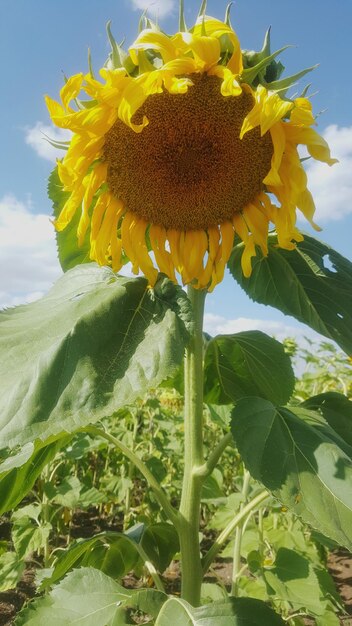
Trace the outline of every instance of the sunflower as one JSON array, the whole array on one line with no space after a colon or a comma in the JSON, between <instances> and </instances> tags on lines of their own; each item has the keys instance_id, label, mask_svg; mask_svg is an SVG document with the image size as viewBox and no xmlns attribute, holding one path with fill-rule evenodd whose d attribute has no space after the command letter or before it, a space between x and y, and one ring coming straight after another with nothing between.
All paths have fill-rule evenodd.
<instances>
[{"instance_id":1,"label":"sunflower","mask_svg":"<svg viewBox=\"0 0 352 626\"><path fill-rule=\"evenodd\" d=\"M180 276L183 283L211 291L222 279L236 236L243 242L242 269L245 276L251 275L251 260L258 246L266 256L269 228L276 228L279 247L292 250L303 237L296 227L296 210L300 210L313 226L314 201L307 187L307 177L298 152L299 144L306 146L310 157L330 164L334 163L325 140L312 128L315 122L310 101L305 95L288 100L277 79L271 84L262 79L265 68L275 69L274 54L269 54L267 47L252 66L229 22L202 15L191 30L184 29L169 37L148 20L127 53L123 52L108 32L113 50L109 63L100 70L100 81L91 72L76 74L68 79L60 92L61 104L46 96L46 101L52 121L59 127L71 130L73 135L64 158L58 162L59 177L69 196L55 224L59 232L67 226L76 212L81 212L76 236L80 245L90 228L90 258L102 265L110 264L117 273L128 258L135 273L142 271L153 287L160 271L176 282Z\"/></svg>"}]
</instances>

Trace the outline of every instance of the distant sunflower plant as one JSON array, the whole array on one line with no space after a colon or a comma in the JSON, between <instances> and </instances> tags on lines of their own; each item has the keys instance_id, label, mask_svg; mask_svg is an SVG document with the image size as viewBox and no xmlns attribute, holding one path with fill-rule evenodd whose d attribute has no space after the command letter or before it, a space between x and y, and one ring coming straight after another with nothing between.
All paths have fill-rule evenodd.
<instances>
[{"instance_id":1,"label":"distant sunflower plant","mask_svg":"<svg viewBox=\"0 0 352 626\"><path fill-rule=\"evenodd\" d=\"M57 593L38 599L22 623L77 623L92 624L92 615L101 615L101 625L129 623L137 608L155 626L208 624L283 626L284 621L273 609L279 609L287 622L312 610L319 626L332 623L333 603L316 606L303 592L323 583L302 555L295 560L285 541L275 554L265 535L264 510L269 514L274 500L326 537L352 550L352 455L348 421L352 414L349 399L333 392L288 405L296 383L287 347L257 330L211 337L203 333L204 299L223 279L226 268L252 299L291 315L352 353L352 263L296 226L298 210L316 231L314 202L307 185L306 158L334 165L328 145L319 133L306 88L290 96L290 90L312 67L285 78L279 56L286 48L270 52L270 29L259 52L242 50L227 7L224 21L208 16L204 0L195 24L187 29L181 0L179 30L170 36L143 14L137 39L125 51L106 27L111 47L109 58L96 77L89 54L89 71L66 78L58 101L45 97L53 124L72 133L71 141L54 144L65 151L50 179L49 194L53 201L59 258L65 273L41 301L1 313L0 360L0 448L31 445L39 461L28 460L31 481L22 470L12 478L17 487L0 512L8 509L29 491L44 465L73 434L82 431L118 449L142 475L160 508L162 529L132 529L121 539L120 533L99 534L102 550L90 539L73 546L68 555L54 557L48 586L62 579L73 565L96 564L88 583L75 588L75 598L89 598L78 606L65 600L71 579L77 585L84 569L70 572ZM160 474L160 439L156 462L122 434L118 413L161 385L174 388L184 401L182 480L174 482L171 498ZM214 542L208 533L206 550L201 551L200 530L226 495L216 483L216 471L226 449L235 445L236 476L231 479L238 507L231 516L230 503L224 514L227 522ZM212 604L199 608L210 590L201 586L206 573L229 539L234 539L231 599L223 586L211 591ZM109 577L116 557L120 573L137 561L143 563L155 588L130 594ZM180 598L167 597L160 568L179 551L182 577ZM258 518L260 545L246 552L241 547L246 525ZM211 420L219 432L213 446L205 445L205 431ZM134 277L118 274L129 261ZM241 598L249 587L256 598ZM139 422L132 437L141 435ZM256 587L255 576L263 576Z\"/></svg>"}]
</instances>

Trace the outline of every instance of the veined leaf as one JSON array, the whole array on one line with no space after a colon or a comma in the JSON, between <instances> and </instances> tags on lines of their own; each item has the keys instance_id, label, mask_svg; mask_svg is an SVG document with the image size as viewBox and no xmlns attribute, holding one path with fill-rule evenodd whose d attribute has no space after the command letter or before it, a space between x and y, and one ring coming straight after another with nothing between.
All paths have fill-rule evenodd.
<instances>
[{"instance_id":1,"label":"veined leaf","mask_svg":"<svg viewBox=\"0 0 352 626\"><path fill-rule=\"evenodd\" d=\"M266 258L257 249L257 256L252 260L253 270L250 278L245 278L242 273L240 262L243 246L238 244L234 249L228 265L233 276L251 298L260 303L274 307L306 324L319 333L333 340L348 353L352 354L352 263L327 245L305 234L305 239L297 245L295 250L289 251L278 248L276 236L269 236L269 253Z\"/></svg>"},{"instance_id":2,"label":"veined leaf","mask_svg":"<svg viewBox=\"0 0 352 626\"><path fill-rule=\"evenodd\" d=\"M233 412L232 423L232 432L239 451L247 468L253 477L261 482L284 504L311 526L351 550L352 546L352 461L339 444L340 438L319 415L302 407L278 408L268 401L257 398L244 398L238 402Z\"/></svg>"},{"instance_id":3,"label":"veined leaf","mask_svg":"<svg viewBox=\"0 0 352 626\"><path fill-rule=\"evenodd\" d=\"M144 278L131 279L115 275L109 268L102 268L94 264L85 264L76 267L64 274L45 297L36 302L4 311L0 315L0 448L22 445L40 438L44 440L65 431L70 433L113 413L176 371L182 359L191 319L190 304L183 290L162 278L152 291Z\"/></svg>"},{"instance_id":4,"label":"veined leaf","mask_svg":"<svg viewBox=\"0 0 352 626\"><path fill-rule=\"evenodd\" d=\"M29 604L27 608L20 612L15 622L16 626L69 626L80 623L85 626L112 625L119 609L124 603L129 594L120 585L100 571L93 568L81 568L72 572L57 586L51 591L50 595L40 598Z\"/></svg>"},{"instance_id":5,"label":"veined leaf","mask_svg":"<svg viewBox=\"0 0 352 626\"><path fill-rule=\"evenodd\" d=\"M259 396L270 400L277 404L286 403L292 394L294 385L294 376L290 360L282 345L274 339L259 331L250 331L216 337L209 342L206 350L204 372L204 385L205 401L209 403L220 404L232 403L245 396Z\"/></svg>"}]
</instances>

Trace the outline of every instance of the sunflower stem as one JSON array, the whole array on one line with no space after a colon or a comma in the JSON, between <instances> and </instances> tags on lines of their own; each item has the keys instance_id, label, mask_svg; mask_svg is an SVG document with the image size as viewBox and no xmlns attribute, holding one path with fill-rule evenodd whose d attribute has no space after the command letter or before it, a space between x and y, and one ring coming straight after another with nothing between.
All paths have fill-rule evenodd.
<instances>
[{"instance_id":1,"label":"sunflower stem","mask_svg":"<svg viewBox=\"0 0 352 626\"><path fill-rule=\"evenodd\" d=\"M179 532L181 556L182 580L181 597L194 606L198 606L200 602L200 595L203 576L199 540L199 531L201 500L201 490L205 475L198 469L204 465L203 440L203 325L204 306L206 291L196 290L189 286L188 293L193 309L195 323L194 330L185 354L184 391L185 402L184 411L184 472L180 508Z\"/></svg>"}]
</instances>

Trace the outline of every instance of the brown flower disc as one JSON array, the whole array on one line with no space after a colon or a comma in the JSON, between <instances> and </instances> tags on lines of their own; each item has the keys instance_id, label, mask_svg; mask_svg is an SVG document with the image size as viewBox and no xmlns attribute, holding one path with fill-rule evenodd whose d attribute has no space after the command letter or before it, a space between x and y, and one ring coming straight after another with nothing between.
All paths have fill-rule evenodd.
<instances>
[{"instance_id":1,"label":"brown flower disc","mask_svg":"<svg viewBox=\"0 0 352 626\"><path fill-rule=\"evenodd\" d=\"M186 94L170 94L166 92L149 96L132 120L139 124L145 114L150 122L140 133L136 133L121 121L117 121L107 134L104 150L104 158L108 164L108 182L111 192L123 201L128 211L133 212L148 222L179 230L202 229L229 220L255 198L263 188L263 180L270 169L273 152L271 137L269 131L262 138L258 127L250 131L240 141L239 137L243 120L255 104L252 94L244 92L238 96L223 97L220 92L221 82L220 78L203 74L191 74L193 84Z\"/></svg>"}]
</instances>

